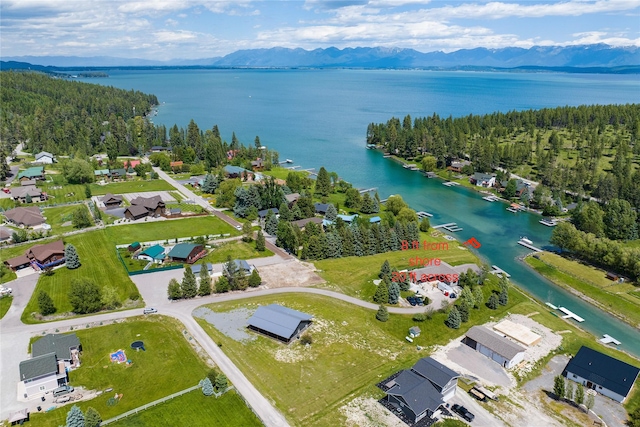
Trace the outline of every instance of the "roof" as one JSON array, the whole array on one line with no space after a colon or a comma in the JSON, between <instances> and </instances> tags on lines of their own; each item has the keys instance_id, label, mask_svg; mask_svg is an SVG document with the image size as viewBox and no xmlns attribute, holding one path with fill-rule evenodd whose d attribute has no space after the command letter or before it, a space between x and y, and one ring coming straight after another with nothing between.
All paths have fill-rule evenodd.
<instances>
[{"instance_id":1,"label":"roof","mask_svg":"<svg viewBox=\"0 0 640 427\"><path fill-rule=\"evenodd\" d=\"M25 408L18 411L12 412L9 417L8 422L13 423L19 422L19 421L28 419L29 417L29 412L28 408Z\"/></svg>"},{"instance_id":2,"label":"roof","mask_svg":"<svg viewBox=\"0 0 640 427\"><path fill-rule=\"evenodd\" d=\"M193 250L197 247L204 247L200 244L186 243L177 243L171 250L168 254L169 257L186 259Z\"/></svg>"},{"instance_id":3,"label":"roof","mask_svg":"<svg viewBox=\"0 0 640 427\"><path fill-rule=\"evenodd\" d=\"M323 222L323 218L316 217L313 217L304 219L293 221L290 223L297 226L300 228L304 228L308 223L312 222L319 225L324 223Z\"/></svg>"},{"instance_id":4,"label":"roof","mask_svg":"<svg viewBox=\"0 0 640 427\"><path fill-rule=\"evenodd\" d=\"M28 264L31 262L29 258L25 255L20 255L20 256L8 259L5 260L5 263L10 266L8 267L14 268L18 267L22 265Z\"/></svg>"},{"instance_id":5,"label":"roof","mask_svg":"<svg viewBox=\"0 0 640 427\"><path fill-rule=\"evenodd\" d=\"M64 244L62 240L58 240L56 241L41 245L36 245L32 247L27 252L27 256L31 256L38 261L42 261L55 254L64 254Z\"/></svg>"},{"instance_id":6,"label":"roof","mask_svg":"<svg viewBox=\"0 0 640 427\"><path fill-rule=\"evenodd\" d=\"M277 208L269 208L271 209L266 209L258 211L258 215L261 219L262 218L266 217L269 211L274 212L272 213L277 214L279 213L279 209Z\"/></svg>"},{"instance_id":7,"label":"roof","mask_svg":"<svg viewBox=\"0 0 640 427\"><path fill-rule=\"evenodd\" d=\"M6 218L18 224L24 224L28 226L38 225L44 223L45 220L41 213L39 208L35 206L30 207L19 207L3 212Z\"/></svg>"},{"instance_id":8,"label":"roof","mask_svg":"<svg viewBox=\"0 0 640 427\"><path fill-rule=\"evenodd\" d=\"M241 174L246 171L247 173L252 172L245 169L241 167L229 165L227 165L223 167L224 171L230 174Z\"/></svg>"},{"instance_id":9,"label":"roof","mask_svg":"<svg viewBox=\"0 0 640 427\"><path fill-rule=\"evenodd\" d=\"M483 326L474 326L467 332L466 336L486 347L498 354L510 360L514 358L518 353L526 351L524 350L526 349L499 335Z\"/></svg>"},{"instance_id":10,"label":"roof","mask_svg":"<svg viewBox=\"0 0 640 427\"><path fill-rule=\"evenodd\" d=\"M129 246L129 247L134 248L139 248L141 246L139 242L135 241L136 242L132 242Z\"/></svg>"},{"instance_id":11,"label":"roof","mask_svg":"<svg viewBox=\"0 0 640 427\"><path fill-rule=\"evenodd\" d=\"M37 182L38 181L31 179L33 180L24 180L20 182L21 186L35 186Z\"/></svg>"},{"instance_id":12,"label":"roof","mask_svg":"<svg viewBox=\"0 0 640 427\"><path fill-rule=\"evenodd\" d=\"M0 240L5 240L11 238L13 234L13 230L9 229L10 228L2 227L0 225Z\"/></svg>"},{"instance_id":13,"label":"roof","mask_svg":"<svg viewBox=\"0 0 640 427\"><path fill-rule=\"evenodd\" d=\"M54 352L36 357L20 362L19 366L20 372L20 380L23 381L43 376L49 374L54 374L58 372L58 365L55 353Z\"/></svg>"},{"instance_id":14,"label":"roof","mask_svg":"<svg viewBox=\"0 0 640 427\"><path fill-rule=\"evenodd\" d=\"M314 205L316 214L317 213L323 213L327 211L329 204L327 203L315 203Z\"/></svg>"},{"instance_id":15,"label":"roof","mask_svg":"<svg viewBox=\"0 0 640 427\"><path fill-rule=\"evenodd\" d=\"M59 359L71 359L70 348L78 348L80 345L80 341L74 332L70 334L48 334L36 341L32 345L32 357L42 356L53 352Z\"/></svg>"},{"instance_id":16,"label":"roof","mask_svg":"<svg viewBox=\"0 0 640 427\"><path fill-rule=\"evenodd\" d=\"M125 208L125 212L128 211L135 217L148 213L148 211L144 206L140 205L132 205Z\"/></svg>"},{"instance_id":17,"label":"roof","mask_svg":"<svg viewBox=\"0 0 640 427\"><path fill-rule=\"evenodd\" d=\"M19 173L17 178L19 179L23 177L31 178L36 177L42 176L44 173L44 169L41 165L36 167L31 167Z\"/></svg>"},{"instance_id":18,"label":"roof","mask_svg":"<svg viewBox=\"0 0 640 427\"><path fill-rule=\"evenodd\" d=\"M252 269L251 268L247 261L245 260L234 259L233 261L238 269L246 271L250 271Z\"/></svg>"},{"instance_id":19,"label":"roof","mask_svg":"<svg viewBox=\"0 0 640 427\"><path fill-rule=\"evenodd\" d=\"M152 146L151 149L153 151L171 151L172 149L171 147L167 146Z\"/></svg>"},{"instance_id":20,"label":"roof","mask_svg":"<svg viewBox=\"0 0 640 427\"><path fill-rule=\"evenodd\" d=\"M164 251L165 251L164 247L163 247L159 245L155 245L148 248L141 252L138 256L142 255L146 255L154 259L164 259L165 257Z\"/></svg>"},{"instance_id":21,"label":"roof","mask_svg":"<svg viewBox=\"0 0 640 427\"><path fill-rule=\"evenodd\" d=\"M286 201L290 203L297 201L300 197L300 194L298 193L293 193L285 195L285 197Z\"/></svg>"},{"instance_id":22,"label":"roof","mask_svg":"<svg viewBox=\"0 0 640 427\"><path fill-rule=\"evenodd\" d=\"M94 175L109 175L109 170L107 169L101 169L97 170L94 170Z\"/></svg>"},{"instance_id":23,"label":"roof","mask_svg":"<svg viewBox=\"0 0 640 427\"><path fill-rule=\"evenodd\" d=\"M373 216L375 217L371 217L369 220L370 223L377 223L381 222L381 218L378 216Z\"/></svg>"},{"instance_id":24,"label":"roof","mask_svg":"<svg viewBox=\"0 0 640 427\"><path fill-rule=\"evenodd\" d=\"M477 180L478 181L483 181L487 180L487 181L493 178L497 175L493 174L489 174L477 172L473 174L473 178Z\"/></svg>"},{"instance_id":25,"label":"roof","mask_svg":"<svg viewBox=\"0 0 640 427\"><path fill-rule=\"evenodd\" d=\"M134 168L142 162L139 160L132 160L128 159L130 160L125 160L124 163L125 167L128 163L129 165L129 167Z\"/></svg>"},{"instance_id":26,"label":"roof","mask_svg":"<svg viewBox=\"0 0 640 427\"><path fill-rule=\"evenodd\" d=\"M156 209L160 204L165 205L160 195L155 196L146 198L144 197L137 197L131 200L131 205L139 205L151 210Z\"/></svg>"},{"instance_id":27,"label":"roof","mask_svg":"<svg viewBox=\"0 0 640 427\"><path fill-rule=\"evenodd\" d=\"M182 166L183 165L183 161L172 161L174 162L170 162L170 167L178 166Z\"/></svg>"},{"instance_id":28,"label":"roof","mask_svg":"<svg viewBox=\"0 0 640 427\"><path fill-rule=\"evenodd\" d=\"M39 189L33 185L28 186L16 187L11 188L11 196L14 198L24 198L28 195L32 197L40 197L42 193L40 189Z\"/></svg>"},{"instance_id":29,"label":"roof","mask_svg":"<svg viewBox=\"0 0 640 427\"><path fill-rule=\"evenodd\" d=\"M434 412L443 402L441 393L427 380L414 372L410 370L404 370L394 380L395 384L387 392L387 394L401 397L414 414L418 415L429 409Z\"/></svg>"},{"instance_id":30,"label":"roof","mask_svg":"<svg viewBox=\"0 0 640 427\"><path fill-rule=\"evenodd\" d=\"M352 222L358 216L357 214L351 215L344 215L340 214L336 217L341 219L345 222Z\"/></svg>"},{"instance_id":31,"label":"roof","mask_svg":"<svg viewBox=\"0 0 640 427\"><path fill-rule=\"evenodd\" d=\"M106 195L102 197L101 201L104 203L120 202L124 201L122 195L115 195L111 193L107 193Z\"/></svg>"},{"instance_id":32,"label":"roof","mask_svg":"<svg viewBox=\"0 0 640 427\"><path fill-rule=\"evenodd\" d=\"M202 264L195 264L191 266L191 268L194 275L195 275L199 274L202 268ZM212 263L207 263L205 264L208 271L211 272L213 271L213 267Z\"/></svg>"},{"instance_id":33,"label":"roof","mask_svg":"<svg viewBox=\"0 0 640 427\"><path fill-rule=\"evenodd\" d=\"M451 380L460 376L460 375L441 363L430 357L426 357L419 360L410 370L427 379L441 388L448 384ZM419 327L417 332L420 332Z\"/></svg>"},{"instance_id":34,"label":"roof","mask_svg":"<svg viewBox=\"0 0 640 427\"><path fill-rule=\"evenodd\" d=\"M126 175L126 170L123 168L119 168L115 169L111 169L110 168L109 173L113 175L116 174L120 176Z\"/></svg>"},{"instance_id":35,"label":"roof","mask_svg":"<svg viewBox=\"0 0 640 427\"><path fill-rule=\"evenodd\" d=\"M276 304L272 304L267 306L260 306L248 321L249 326L260 329L281 337L288 339L292 337L301 322L311 320L313 316L282 306Z\"/></svg>"},{"instance_id":36,"label":"roof","mask_svg":"<svg viewBox=\"0 0 640 427\"><path fill-rule=\"evenodd\" d=\"M541 336L531 331L532 330L523 325L514 323L507 319L506 319L493 326L495 330L527 346L535 345L541 338Z\"/></svg>"},{"instance_id":37,"label":"roof","mask_svg":"<svg viewBox=\"0 0 640 427\"><path fill-rule=\"evenodd\" d=\"M639 374L639 368L631 365L582 345L575 357L571 359L565 368L565 371L570 372L595 383L622 396L626 396L629 392Z\"/></svg>"},{"instance_id":38,"label":"roof","mask_svg":"<svg viewBox=\"0 0 640 427\"><path fill-rule=\"evenodd\" d=\"M48 152L44 151L41 152L35 155L35 159L38 160L43 157L51 157L49 158L53 159L54 155Z\"/></svg>"}]
</instances>

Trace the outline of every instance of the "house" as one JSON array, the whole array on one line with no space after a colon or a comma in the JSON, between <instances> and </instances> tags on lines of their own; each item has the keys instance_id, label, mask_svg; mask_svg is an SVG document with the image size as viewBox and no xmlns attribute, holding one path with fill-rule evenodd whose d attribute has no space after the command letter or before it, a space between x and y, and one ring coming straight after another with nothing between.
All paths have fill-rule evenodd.
<instances>
[{"instance_id":1,"label":"house","mask_svg":"<svg viewBox=\"0 0 640 427\"><path fill-rule=\"evenodd\" d=\"M577 353L569 362L564 369L563 374L566 378L582 384L586 388L595 390L599 393L608 397L618 402L623 403L630 392L639 374L640 369L617 359L599 352L588 347L582 346Z\"/></svg>"},{"instance_id":2,"label":"house","mask_svg":"<svg viewBox=\"0 0 640 427\"><path fill-rule=\"evenodd\" d=\"M55 160L53 154L43 151L35 155L35 163L46 164L50 164L54 163Z\"/></svg>"},{"instance_id":3,"label":"house","mask_svg":"<svg viewBox=\"0 0 640 427\"><path fill-rule=\"evenodd\" d=\"M193 274L197 276L199 275L203 267L204 266L200 263L201 264L195 264L191 267L192 269ZM213 271L213 267L212 263L206 263L205 266L210 276L211 275Z\"/></svg>"},{"instance_id":4,"label":"house","mask_svg":"<svg viewBox=\"0 0 640 427\"><path fill-rule=\"evenodd\" d=\"M243 177L244 174L249 174L253 175L254 174L250 171L241 167L229 165L225 165L223 169L225 174L228 178L234 178Z\"/></svg>"},{"instance_id":5,"label":"house","mask_svg":"<svg viewBox=\"0 0 640 427\"><path fill-rule=\"evenodd\" d=\"M524 358L524 354L525 348L494 332L483 326L473 326L467 333L463 341L465 344L503 366L504 368L509 369L521 362Z\"/></svg>"},{"instance_id":6,"label":"house","mask_svg":"<svg viewBox=\"0 0 640 427\"><path fill-rule=\"evenodd\" d=\"M109 176L109 170L107 169L102 169L98 170L94 170L94 176L97 178L102 178L100 179L108 178Z\"/></svg>"},{"instance_id":7,"label":"house","mask_svg":"<svg viewBox=\"0 0 640 427\"><path fill-rule=\"evenodd\" d=\"M179 171L177 172L182 171L183 163L183 161L172 161L174 162L170 162L170 167L174 172Z\"/></svg>"},{"instance_id":8,"label":"house","mask_svg":"<svg viewBox=\"0 0 640 427\"><path fill-rule=\"evenodd\" d=\"M251 162L252 169L255 171L260 171L264 169L264 162L261 158L257 158L256 160Z\"/></svg>"},{"instance_id":9,"label":"house","mask_svg":"<svg viewBox=\"0 0 640 427\"><path fill-rule=\"evenodd\" d=\"M109 172L109 176L112 180L125 179L126 179L126 170L123 168L118 168L116 169L110 169Z\"/></svg>"},{"instance_id":10,"label":"house","mask_svg":"<svg viewBox=\"0 0 640 427\"><path fill-rule=\"evenodd\" d=\"M387 394L386 399L391 405L397 407L411 422L415 423L427 417L432 419L440 407L446 401L452 398L455 394L459 374L430 357L420 359L410 370L404 370L396 377L385 384Z\"/></svg>"},{"instance_id":11,"label":"house","mask_svg":"<svg viewBox=\"0 0 640 427\"><path fill-rule=\"evenodd\" d=\"M318 225L322 225L324 220L322 219L324 218L316 217L311 217L313 218L309 218L293 221L291 221L291 224L296 226L302 230L306 227L306 225L312 222Z\"/></svg>"},{"instance_id":12,"label":"house","mask_svg":"<svg viewBox=\"0 0 640 427\"><path fill-rule=\"evenodd\" d=\"M45 223L45 220L39 208L34 206L30 207L19 207L3 212L7 220L18 226L25 227L31 227L35 228Z\"/></svg>"},{"instance_id":13,"label":"house","mask_svg":"<svg viewBox=\"0 0 640 427\"><path fill-rule=\"evenodd\" d=\"M191 264L195 263L199 259L206 255L206 252L203 245L199 244L187 243L178 243L170 250L167 256L174 262L181 262Z\"/></svg>"},{"instance_id":14,"label":"house","mask_svg":"<svg viewBox=\"0 0 640 427\"><path fill-rule=\"evenodd\" d=\"M54 334L49 334L36 341L32 345L32 358L21 362L19 366L20 376L20 381L18 385L18 393L26 398L42 396L54 389L69 382L68 371L80 366L79 352L83 349L75 333L66 335Z\"/></svg>"},{"instance_id":15,"label":"house","mask_svg":"<svg viewBox=\"0 0 640 427\"><path fill-rule=\"evenodd\" d=\"M132 242L127 248L128 251L131 252L135 252L141 248L141 246L139 242Z\"/></svg>"},{"instance_id":16,"label":"house","mask_svg":"<svg viewBox=\"0 0 640 427\"><path fill-rule=\"evenodd\" d=\"M106 195L102 197L101 201L105 206L107 209L118 208L122 204L123 200L123 199L122 195L114 195L110 193L107 193Z\"/></svg>"},{"instance_id":17,"label":"house","mask_svg":"<svg viewBox=\"0 0 640 427\"><path fill-rule=\"evenodd\" d=\"M14 200L19 201L22 203L27 203L28 196L32 202L46 201L48 196L39 189L33 185L26 186L16 187L11 188L11 196Z\"/></svg>"},{"instance_id":18,"label":"house","mask_svg":"<svg viewBox=\"0 0 640 427\"><path fill-rule=\"evenodd\" d=\"M530 184L525 183L522 179L518 179L514 182L516 182L516 190L515 197L519 198L523 195L522 194L528 191L529 185ZM505 189L508 184L509 180L504 180L499 183L501 193Z\"/></svg>"},{"instance_id":19,"label":"house","mask_svg":"<svg viewBox=\"0 0 640 427\"><path fill-rule=\"evenodd\" d=\"M461 173L463 168L466 166L470 166L472 162L465 160L455 160L453 161L452 161L450 166L447 167L447 169L453 172L457 173Z\"/></svg>"},{"instance_id":20,"label":"house","mask_svg":"<svg viewBox=\"0 0 640 427\"><path fill-rule=\"evenodd\" d=\"M328 208L329 204L325 203L314 203L315 212L316 214L325 215Z\"/></svg>"},{"instance_id":21,"label":"house","mask_svg":"<svg viewBox=\"0 0 640 427\"><path fill-rule=\"evenodd\" d=\"M454 290L450 287L457 285L459 280L459 275L456 269L455 269L447 263L437 259L426 257L424 258L417 257L408 259L410 267L414 265L418 266L423 265L423 267L412 270L408 276L417 284L425 282L432 282L439 281L438 286L440 289L440 283L448 285L446 290L450 292Z\"/></svg>"},{"instance_id":22,"label":"house","mask_svg":"<svg viewBox=\"0 0 640 427\"><path fill-rule=\"evenodd\" d=\"M495 182L496 174L488 174L476 172L469 179L471 183L477 185L475 186L480 186L489 188L495 186Z\"/></svg>"},{"instance_id":23,"label":"house","mask_svg":"<svg viewBox=\"0 0 640 427\"><path fill-rule=\"evenodd\" d=\"M151 147L151 151L152 153L167 152L171 152L172 150L172 148L168 146L153 146Z\"/></svg>"},{"instance_id":24,"label":"house","mask_svg":"<svg viewBox=\"0 0 640 427\"><path fill-rule=\"evenodd\" d=\"M124 215L126 219L133 220L137 220L148 216L148 210L144 206L140 205L132 205L125 208Z\"/></svg>"},{"instance_id":25,"label":"house","mask_svg":"<svg viewBox=\"0 0 640 427\"><path fill-rule=\"evenodd\" d=\"M279 209L277 208L269 208L271 209L266 209L258 211L258 217L261 219L265 219L269 211L273 212L276 216L279 212Z\"/></svg>"},{"instance_id":26,"label":"house","mask_svg":"<svg viewBox=\"0 0 640 427\"><path fill-rule=\"evenodd\" d=\"M155 245L147 248L138 254L136 258L140 259L155 263L162 263L166 257L165 252L165 248L160 245Z\"/></svg>"},{"instance_id":27,"label":"house","mask_svg":"<svg viewBox=\"0 0 640 427\"><path fill-rule=\"evenodd\" d=\"M248 261L236 259L232 261L235 265L237 270L244 274L246 276L250 275L255 269L256 268L252 265L248 264ZM228 272L226 266L227 265L223 266L223 274L228 275Z\"/></svg>"},{"instance_id":28,"label":"house","mask_svg":"<svg viewBox=\"0 0 640 427\"><path fill-rule=\"evenodd\" d=\"M155 216L157 217L165 214L165 204L160 195L151 197L147 198L141 197L137 197L131 200L131 206L128 208L138 207L129 213L136 219L146 216ZM141 213L143 208L146 214ZM125 216L127 216L127 212L125 209Z\"/></svg>"},{"instance_id":29,"label":"house","mask_svg":"<svg viewBox=\"0 0 640 427\"><path fill-rule=\"evenodd\" d=\"M44 167L40 166L35 167L31 167L23 171L19 172L17 179L21 181L24 180L45 180Z\"/></svg>"},{"instance_id":30,"label":"house","mask_svg":"<svg viewBox=\"0 0 640 427\"><path fill-rule=\"evenodd\" d=\"M273 338L285 343L289 343L300 335L310 324L313 316L276 304L272 304L267 306L260 306L252 316L248 320L248 328L254 331Z\"/></svg>"},{"instance_id":31,"label":"house","mask_svg":"<svg viewBox=\"0 0 640 427\"><path fill-rule=\"evenodd\" d=\"M35 180L29 180L25 179L20 182L20 185L25 187L28 186L36 186L37 181Z\"/></svg>"},{"instance_id":32,"label":"house","mask_svg":"<svg viewBox=\"0 0 640 427\"><path fill-rule=\"evenodd\" d=\"M9 229L10 228L2 227L0 225L0 242L7 242L11 239L13 234L13 230Z\"/></svg>"},{"instance_id":33,"label":"house","mask_svg":"<svg viewBox=\"0 0 640 427\"><path fill-rule=\"evenodd\" d=\"M296 202L301 197L299 193L293 193L285 195L285 199L288 205L290 206Z\"/></svg>"},{"instance_id":34,"label":"house","mask_svg":"<svg viewBox=\"0 0 640 427\"><path fill-rule=\"evenodd\" d=\"M47 244L33 246L23 255L5 260L5 264L15 271L31 266L36 270L40 270L59 265L65 262L64 251L64 244L62 240L58 240Z\"/></svg>"},{"instance_id":35,"label":"house","mask_svg":"<svg viewBox=\"0 0 640 427\"><path fill-rule=\"evenodd\" d=\"M344 215L340 214L336 217L341 219L345 222L350 224L351 223L359 216L357 214L351 215Z\"/></svg>"}]
</instances>

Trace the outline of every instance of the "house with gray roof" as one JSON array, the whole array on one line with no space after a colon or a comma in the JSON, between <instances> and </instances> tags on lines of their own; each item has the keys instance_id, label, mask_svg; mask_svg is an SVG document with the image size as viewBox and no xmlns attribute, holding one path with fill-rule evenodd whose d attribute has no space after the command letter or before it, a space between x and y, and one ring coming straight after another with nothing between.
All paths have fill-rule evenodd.
<instances>
[{"instance_id":1,"label":"house with gray roof","mask_svg":"<svg viewBox=\"0 0 640 427\"><path fill-rule=\"evenodd\" d=\"M36 341L32 345L32 357L36 357L51 353L55 353L58 361L64 361L66 367L70 369L76 368L80 366L79 353L82 349L81 343L75 333L69 334L48 334Z\"/></svg>"},{"instance_id":2,"label":"house with gray roof","mask_svg":"<svg viewBox=\"0 0 640 427\"><path fill-rule=\"evenodd\" d=\"M203 264L195 264L191 267L194 275L198 276L203 268ZM211 263L206 263L204 266L207 270L210 276L212 274L213 270L213 264Z\"/></svg>"},{"instance_id":3,"label":"house with gray roof","mask_svg":"<svg viewBox=\"0 0 640 427\"><path fill-rule=\"evenodd\" d=\"M508 369L520 363L524 358L525 348L483 326L473 326L467 333L463 341L468 346L479 352Z\"/></svg>"},{"instance_id":4,"label":"house with gray roof","mask_svg":"<svg viewBox=\"0 0 640 427\"><path fill-rule=\"evenodd\" d=\"M46 222L39 208L35 206L31 206L29 207L18 207L5 211L4 214L7 220L18 226L25 227L31 227L35 228L45 223Z\"/></svg>"},{"instance_id":5,"label":"house with gray roof","mask_svg":"<svg viewBox=\"0 0 640 427\"><path fill-rule=\"evenodd\" d=\"M313 316L276 304L272 304L267 306L260 306L248 321L248 328L254 331L288 344L293 340L299 337L302 332L310 325Z\"/></svg>"},{"instance_id":6,"label":"house with gray roof","mask_svg":"<svg viewBox=\"0 0 640 427\"><path fill-rule=\"evenodd\" d=\"M28 196L32 202L43 201L47 199L46 193L42 193L42 191L34 185L29 185L27 186L15 187L11 188L11 196L14 200L19 201L22 203L27 203Z\"/></svg>"},{"instance_id":7,"label":"house with gray roof","mask_svg":"<svg viewBox=\"0 0 640 427\"><path fill-rule=\"evenodd\" d=\"M236 259L232 261L235 265L237 270L241 272L246 276L250 275L256 268L254 267L256 266L250 265L246 260L242 260ZM224 265L223 268L223 274L227 275L228 277L228 273L226 265Z\"/></svg>"},{"instance_id":8,"label":"house with gray roof","mask_svg":"<svg viewBox=\"0 0 640 427\"><path fill-rule=\"evenodd\" d=\"M43 151L35 155L35 163L46 164L50 164L54 163L55 159L53 154L45 151Z\"/></svg>"}]
</instances>

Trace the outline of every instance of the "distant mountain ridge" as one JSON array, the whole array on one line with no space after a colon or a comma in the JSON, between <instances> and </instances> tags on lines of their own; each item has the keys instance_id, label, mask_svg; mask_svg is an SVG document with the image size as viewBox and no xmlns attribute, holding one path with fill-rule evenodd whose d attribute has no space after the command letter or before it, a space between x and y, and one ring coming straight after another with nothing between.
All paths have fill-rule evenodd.
<instances>
[{"instance_id":1,"label":"distant mountain ridge","mask_svg":"<svg viewBox=\"0 0 640 427\"><path fill-rule=\"evenodd\" d=\"M260 68L269 67L376 68L491 67L505 68L530 67L619 67L640 65L640 47L614 47L604 44L574 46L535 46L528 49L513 47L494 49L481 48L463 49L448 53L439 51L424 53L411 49L404 48L364 47L339 49L334 47L310 50L277 47L266 49L239 50L223 57L183 60L160 61L102 56L92 57L66 57L60 56L38 57L30 56L1 58L5 61L17 61L46 66L62 67L173 66L242 67Z\"/></svg>"}]
</instances>

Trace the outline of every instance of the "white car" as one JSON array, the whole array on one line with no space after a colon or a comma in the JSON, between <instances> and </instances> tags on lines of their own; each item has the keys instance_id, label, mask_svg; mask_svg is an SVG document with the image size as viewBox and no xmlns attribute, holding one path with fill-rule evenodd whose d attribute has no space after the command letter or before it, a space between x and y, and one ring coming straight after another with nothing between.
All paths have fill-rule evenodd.
<instances>
[{"instance_id":1,"label":"white car","mask_svg":"<svg viewBox=\"0 0 640 427\"><path fill-rule=\"evenodd\" d=\"M157 309L149 307L150 308L146 308L143 310L143 314L150 314L157 313Z\"/></svg>"},{"instance_id":2,"label":"white car","mask_svg":"<svg viewBox=\"0 0 640 427\"><path fill-rule=\"evenodd\" d=\"M0 295L7 295L12 293L12 288L8 288L3 286L0 286Z\"/></svg>"},{"instance_id":3,"label":"white car","mask_svg":"<svg viewBox=\"0 0 640 427\"><path fill-rule=\"evenodd\" d=\"M238 225L234 227L238 230L242 230L242 226L240 225Z\"/></svg>"}]
</instances>

